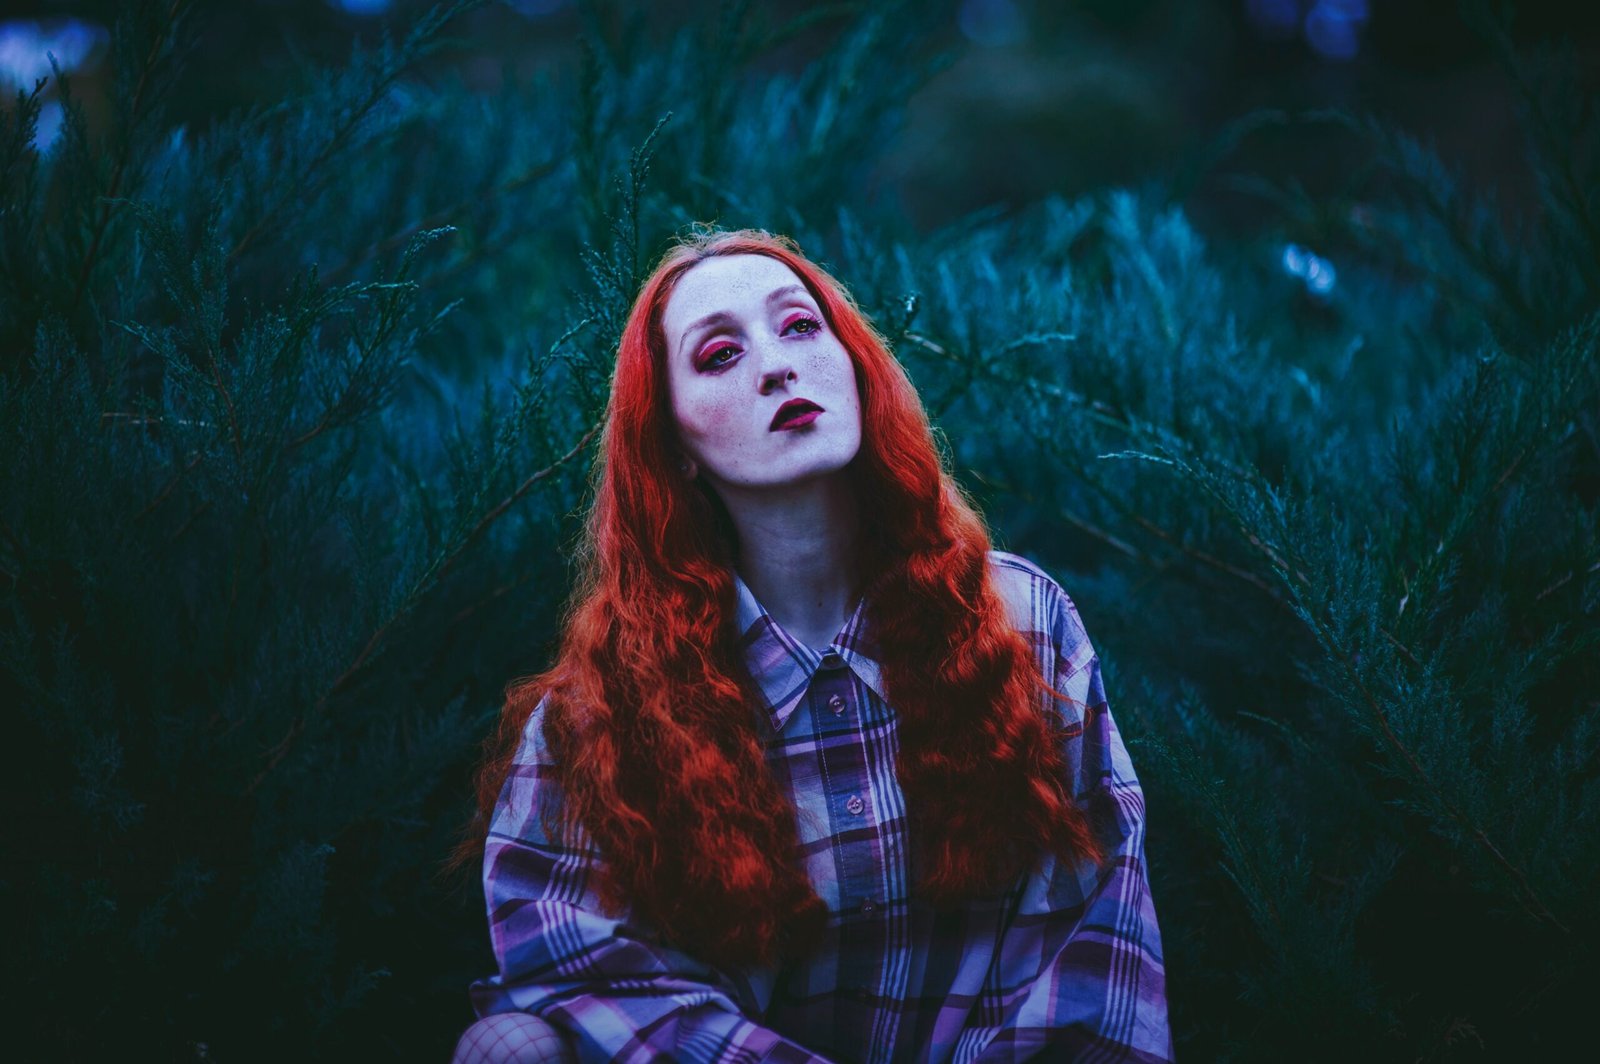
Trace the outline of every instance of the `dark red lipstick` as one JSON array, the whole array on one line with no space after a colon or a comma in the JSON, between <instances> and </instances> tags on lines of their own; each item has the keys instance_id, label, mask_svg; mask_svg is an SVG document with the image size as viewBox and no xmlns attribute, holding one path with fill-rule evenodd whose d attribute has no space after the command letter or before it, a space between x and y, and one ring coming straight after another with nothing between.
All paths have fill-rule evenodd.
<instances>
[{"instance_id":1,"label":"dark red lipstick","mask_svg":"<svg viewBox=\"0 0 1600 1064\"><path fill-rule=\"evenodd\" d=\"M769 431L780 431L800 427L811 423L825 409L808 399L798 398L785 402L776 412L769 427Z\"/></svg>"}]
</instances>

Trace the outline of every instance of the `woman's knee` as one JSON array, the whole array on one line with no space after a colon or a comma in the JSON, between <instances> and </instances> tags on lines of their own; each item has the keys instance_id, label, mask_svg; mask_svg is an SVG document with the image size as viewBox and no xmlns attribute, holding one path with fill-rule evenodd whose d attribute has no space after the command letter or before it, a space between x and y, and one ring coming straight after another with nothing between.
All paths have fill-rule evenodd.
<instances>
[{"instance_id":1,"label":"woman's knee","mask_svg":"<svg viewBox=\"0 0 1600 1064\"><path fill-rule=\"evenodd\" d=\"M524 1013L502 1013L484 1017L473 1024L458 1040L451 1064L537 1064L541 1062L573 1062L577 1060L560 1031L537 1017Z\"/></svg>"}]
</instances>

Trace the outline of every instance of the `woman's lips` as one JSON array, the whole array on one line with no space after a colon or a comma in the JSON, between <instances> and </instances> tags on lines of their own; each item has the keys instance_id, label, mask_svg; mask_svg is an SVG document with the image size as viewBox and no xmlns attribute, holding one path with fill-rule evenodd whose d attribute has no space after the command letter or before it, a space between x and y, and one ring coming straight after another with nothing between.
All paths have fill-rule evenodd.
<instances>
[{"instance_id":1,"label":"woman's lips","mask_svg":"<svg viewBox=\"0 0 1600 1064\"><path fill-rule=\"evenodd\" d=\"M769 427L769 431L781 431L800 427L811 423L825 410L814 402L804 399L793 399L786 402L777 410Z\"/></svg>"},{"instance_id":2,"label":"woman's lips","mask_svg":"<svg viewBox=\"0 0 1600 1064\"><path fill-rule=\"evenodd\" d=\"M821 411L817 410L812 410L786 421L777 427L777 431L784 431L810 424L820 415Z\"/></svg>"}]
</instances>

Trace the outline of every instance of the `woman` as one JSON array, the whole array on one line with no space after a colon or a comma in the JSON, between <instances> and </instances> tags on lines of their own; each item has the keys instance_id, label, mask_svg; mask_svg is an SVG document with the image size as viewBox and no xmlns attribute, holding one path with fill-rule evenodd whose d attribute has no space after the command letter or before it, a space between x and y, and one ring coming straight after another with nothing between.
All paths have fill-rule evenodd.
<instances>
[{"instance_id":1,"label":"woman","mask_svg":"<svg viewBox=\"0 0 1600 1064\"><path fill-rule=\"evenodd\" d=\"M553 668L510 687L496 746L480 776L485 888L498 973L471 988L479 1020L458 1045L458 1060L514 1059L541 1037L579 1060L1170 1060L1162 948L1143 863L1143 795L1104 700L1097 659L1070 600L1039 568L991 549L981 522L944 469L917 394L846 291L786 239L747 230L702 234L669 251L642 288L620 341L583 569Z\"/></svg>"}]
</instances>

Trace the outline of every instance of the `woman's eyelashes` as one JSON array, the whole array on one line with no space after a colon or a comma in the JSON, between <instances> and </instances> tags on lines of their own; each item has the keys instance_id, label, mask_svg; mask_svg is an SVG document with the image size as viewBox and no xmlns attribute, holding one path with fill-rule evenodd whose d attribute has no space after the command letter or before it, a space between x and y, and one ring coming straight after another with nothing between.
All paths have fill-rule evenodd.
<instances>
[{"instance_id":1,"label":"woman's eyelashes","mask_svg":"<svg viewBox=\"0 0 1600 1064\"><path fill-rule=\"evenodd\" d=\"M696 367L702 371L714 371L725 367L733 362L742 351L737 345L731 344L710 347L702 353ZM815 317L808 314L801 314L789 320L780 330L780 336L793 332L799 336L811 336L821 331L823 324Z\"/></svg>"},{"instance_id":2,"label":"woman's eyelashes","mask_svg":"<svg viewBox=\"0 0 1600 1064\"><path fill-rule=\"evenodd\" d=\"M802 314L796 316L786 323L782 331L787 331L802 324L807 325L806 334L818 331L821 327L821 323L814 317L808 314Z\"/></svg>"}]
</instances>

